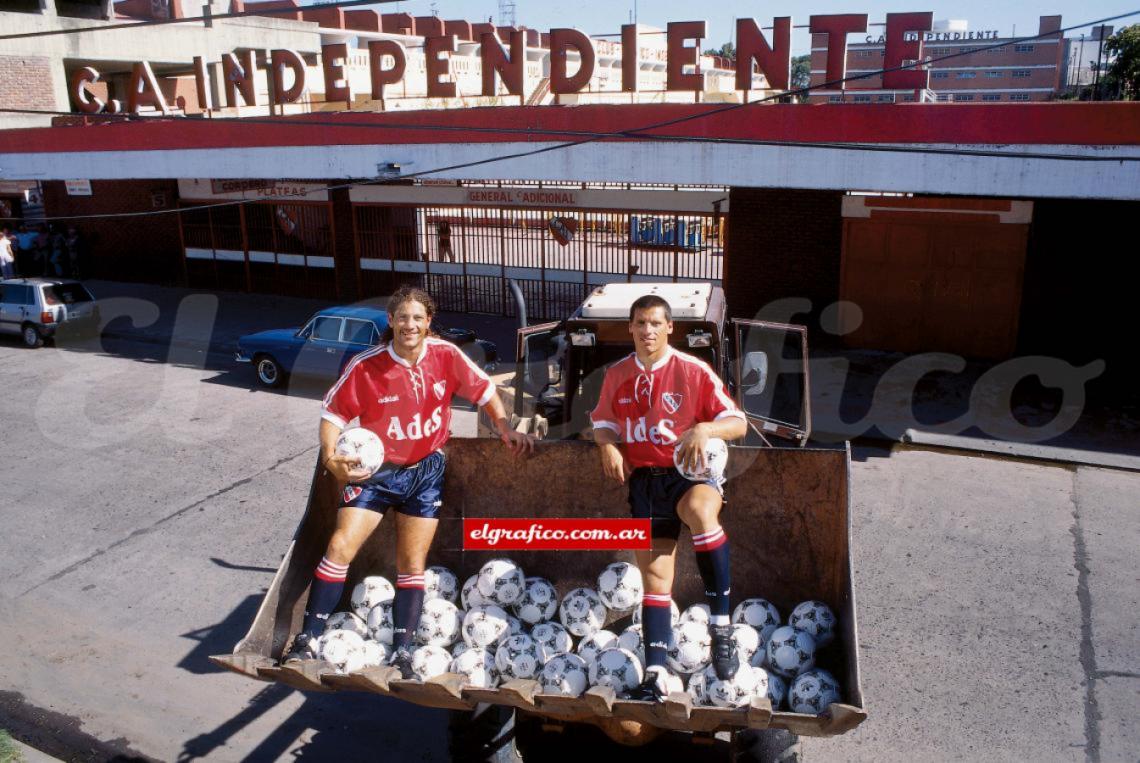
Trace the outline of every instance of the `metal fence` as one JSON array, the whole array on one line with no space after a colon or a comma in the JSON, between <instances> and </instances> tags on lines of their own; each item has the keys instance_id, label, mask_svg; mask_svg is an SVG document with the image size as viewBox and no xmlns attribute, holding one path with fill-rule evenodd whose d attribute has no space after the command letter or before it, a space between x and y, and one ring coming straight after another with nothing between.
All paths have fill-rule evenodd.
<instances>
[{"instance_id":1,"label":"metal fence","mask_svg":"<svg viewBox=\"0 0 1140 763\"><path fill-rule=\"evenodd\" d=\"M406 207L357 204L353 210L362 296L387 294L397 283L413 281L429 289L443 310L512 315L515 309L507 288L507 279L517 280L524 293L532 319L555 319L567 316L596 285L617 280L721 281L725 218L708 215L643 212L465 207Z\"/></svg>"}]
</instances>

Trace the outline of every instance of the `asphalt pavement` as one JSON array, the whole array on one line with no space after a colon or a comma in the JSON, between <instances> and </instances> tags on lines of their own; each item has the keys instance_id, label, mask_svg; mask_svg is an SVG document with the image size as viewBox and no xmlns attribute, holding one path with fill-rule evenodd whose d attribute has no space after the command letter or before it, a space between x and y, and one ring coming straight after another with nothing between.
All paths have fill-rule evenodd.
<instances>
[{"instance_id":1,"label":"asphalt pavement","mask_svg":"<svg viewBox=\"0 0 1140 763\"><path fill-rule=\"evenodd\" d=\"M4 456L0 461L0 641L0 724L23 742L61 759L254 760L307 759L446 760L446 713L362 693L306 694L219 671L206 657L228 651L244 633L301 517L316 457L316 432L322 384L297 382L283 393L255 389L250 368L231 362L226 344L239 332L298 324L320 304L308 300L209 294L121 285L116 294L137 318L118 317L98 343L25 350L13 339L0 339L0 389L4 389ZM875 440L856 446L851 470L852 548L867 722L846 736L803 743L810 760L1035 760L1136 761L1140 742L1140 648L1136 548L1140 547L1140 475L1128 470ZM509 349L510 323L489 319L485 334ZM95 284L98 296L111 295L111 285Z\"/></svg>"}]
</instances>

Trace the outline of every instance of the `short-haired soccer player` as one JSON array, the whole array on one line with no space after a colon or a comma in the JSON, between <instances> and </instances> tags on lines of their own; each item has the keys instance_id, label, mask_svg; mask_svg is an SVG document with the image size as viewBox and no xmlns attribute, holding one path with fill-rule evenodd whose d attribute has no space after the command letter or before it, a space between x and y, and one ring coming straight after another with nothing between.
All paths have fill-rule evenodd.
<instances>
[{"instance_id":1,"label":"short-haired soccer player","mask_svg":"<svg viewBox=\"0 0 1140 763\"><path fill-rule=\"evenodd\" d=\"M431 336L431 321L437 309L430 295L418 288L402 287L388 301L389 327L381 344L356 356L324 399L320 429L321 456L327 468L344 487L335 530L313 578L301 632L296 635L282 662L315 658L315 639L322 634L329 616L341 597L350 563L390 509L395 508L397 582L393 611L394 637L390 664L400 669L403 678L413 678L410 654L423 603L425 561L437 528L446 459L441 449L449 439L450 405L453 394L481 405L496 425L503 443L517 453L534 448L534 437L513 431L491 379L454 344ZM385 448L385 464L371 477L359 471L359 459L335 454L335 444L342 430L355 419L379 436Z\"/></svg>"},{"instance_id":2,"label":"short-haired soccer player","mask_svg":"<svg viewBox=\"0 0 1140 763\"><path fill-rule=\"evenodd\" d=\"M711 612L712 661L718 676L725 680L735 674L739 666L729 616L730 577L728 541L718 519L723 502L722 480L689 481L673 465L674 448L682 461L691 468L704 467L704 451L710 438L739 439L747 433L746 419L727 393L722 381L704 361L669 346L673 326L670 305L657 295L638 298L630 308L629 328L636 351L607 369L597 407L590 414L604 474L627 485L633 517L651 519L652 548L635 552L646 585L642 614L647 667L645 681L628 695L633 699L659 701L665 697L666 654L672 634L671 602L677 542L682 524L688 526Z\"/></svg>"}]
</instances>

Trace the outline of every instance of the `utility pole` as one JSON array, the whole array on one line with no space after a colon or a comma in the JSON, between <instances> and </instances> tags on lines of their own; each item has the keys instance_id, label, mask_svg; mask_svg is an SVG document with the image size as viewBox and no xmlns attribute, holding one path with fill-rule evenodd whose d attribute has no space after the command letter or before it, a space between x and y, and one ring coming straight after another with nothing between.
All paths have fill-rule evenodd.
<instances>
[{"instance_id":1,"label":"utility pole","mask_svg":"<svg viewBox=\"0 0 1140 763\"><path fill-rule=\"evenodd\" d=\"M1098 47L1098 52L1096 62L1096 70L1094 76L1094 83L1093 100L1100 100L1100 94L1099 89L1100 81L1101 59L1103 54L1104 40L1104 27L1101 27L1099 36Z\"/></svg>"}]
</instances>

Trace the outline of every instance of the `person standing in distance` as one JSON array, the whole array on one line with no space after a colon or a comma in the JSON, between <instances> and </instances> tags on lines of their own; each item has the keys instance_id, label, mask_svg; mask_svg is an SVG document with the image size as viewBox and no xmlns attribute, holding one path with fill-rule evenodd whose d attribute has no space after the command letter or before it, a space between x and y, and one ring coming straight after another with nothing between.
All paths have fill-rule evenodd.
<instances>
[{"instance_id":1,"label":"person standing in distance","mask_svg":"<svg viewBox=\"0 0 1140 763\"><path fill-rule=\"evenodd\" d=\"M607 368L597 406L590 415L604 475L628 486L633 517L651 519L652 548L635 552L645 583L642 620L646 647L646 679L628 695L631 700L662 701L665 696L666 655L672 634L671 601L677 541L683 524L690 528L697 565L704 583L711 613L712 662L720 679L732 678L739 666L729 615L730 577L728 540L718 521L723 501L722 480L689 481L673 465L675 447L682 463L691 468L704 468L708 439L738 440L748 432L746 418L726 392L724 384L704 361L670 347L668 340L674 329L669 304L657 295L646 295L631 305L629 328L636 351Z\"/></svg>"},{"instance_id":2,"label":"person standing in distance","mask_svg":"<svg viewBox=\"0 0 1140 763\"><path fill-rule=\"evenodd\" d=\"M324 399L320 429L321 458L329 471L343 487L335 531L313 577L301 633L296 635L282 662L316 658L315 641L323 632L329 616L340 599L351 562L391 507L396 537L396 593L393 608L394 640L390 664L398 668L405 679L413 677L410 650L423 605L425 564L437 528L446 458L441 450L449 438L450 402L454 394L478 404L494 421L503 443L517 454L534 449L534 438L512 430L492 380L453 344L432 336L431 321L437 309L431 297L419 288L402 287L388 300L389 326L380 345L356 356ZM385 449L385 463L373 476L359 471L359 460L334 452L341 431L354 420L380 437Z\"/></svg>"}]
</instances>

